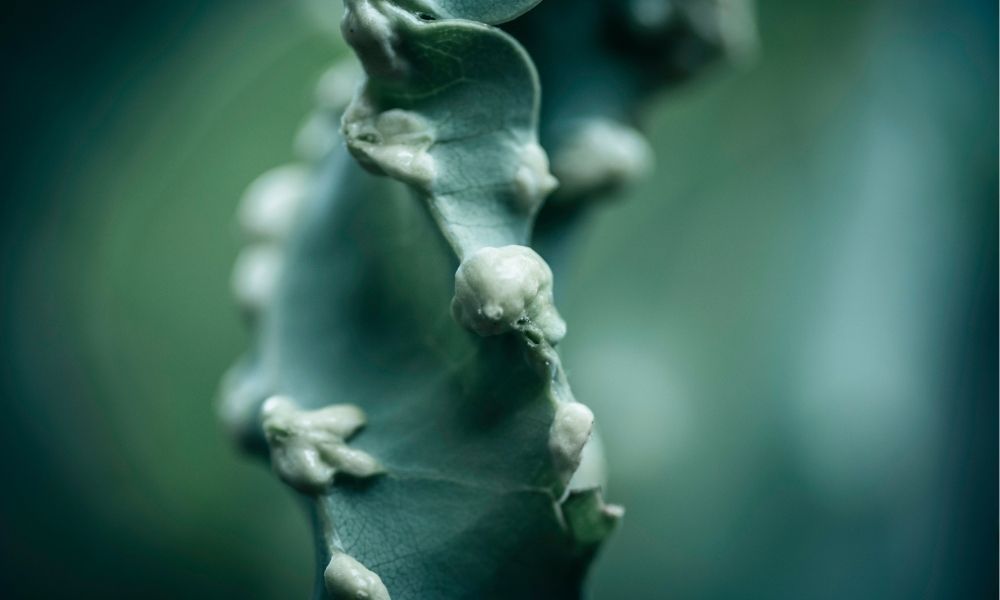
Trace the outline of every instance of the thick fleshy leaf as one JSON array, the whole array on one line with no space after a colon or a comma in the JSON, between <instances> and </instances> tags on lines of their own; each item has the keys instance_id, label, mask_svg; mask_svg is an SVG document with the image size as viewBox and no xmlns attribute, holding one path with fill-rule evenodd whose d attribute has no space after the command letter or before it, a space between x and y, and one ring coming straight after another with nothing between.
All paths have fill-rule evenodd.
<instances>
[{"instance_id":1,"label":"thick fleshy leaf","mask_svg":"<svg viewBox=\"0 0 1000 600\"><path fill-rule=\"evenodd\" d=\"M394 5L349 4L344 24L369 73L369 79L344 116L343 127L349 148L367 168L407 182L422 192L440 228L461 257L485 246L525 245L534 215L556 182L549 173L547 157L536 142L539 89L533 65L519 44L504 32L484 24L458 20L428 22Z\"/></svg>"},{"instance_id":2,"label":"thick fleshy leaf","mask_svg":"<svg viewBox=\"0 0 1000 600\"><path fill-rule=\"evenodd\" d=\"M331 156L298 220L298 227L284 249L285 266L275 298L261 317L260 354L251 367L258 403L277 394L305 410L343 404L355 405L367 415L368 425L349 439L351 447L377 459L385 474L361 479L339 473L311 507L318 526L318 568L321 575L334 556L347 555L377 575L393 599L452 598L578 598L583 573L594 552L593 539L579 541L563 516L560 502L565 483L552 459L548 443L555 409L545 381L531 365L522 339L514 334L480 338L462 329L447 312L456 260L422 207L398 182L369 175L341 149ZM320 582L316 590L325 596L329 589Z\"/></svg>"},{"instance_id":3,"label":"thick fleshy leaf","mask_svg":"<svg viewBox=\"0 0 1000 600\"><path fill-rule=\"evenodd\" d=\"M382 598L573 598L579 596L583 573L594 552L593 539L581 544L563 516L561 501L592 426L592 413L573 399L552 345L566 332L551 303L551 272L525 245L536 210L553 184L543 150L536 143L538 84L532 63L509 35L483 24L457 20L434 21L386 2L349 2L343 28L369 75L345 113L342 124L349 150L368 170L406 182L424 202L423 207L398 183L368 175L340 150L331 156L284 249L280 281L261 321L260 351L246 389L268 403L264 419L273 467L287 483L316 497L318 564L326 582L316 585L319 594ZM454 274L461 258L466 269L459 321L486 337L471 334L452 318ZM499 293L487 314L524 313L517 321L480 322L484 294ZM508 279L510 264L534 273L518 285ZM500 287L491 284L498 266L505 265ZM360 415L366 415L368 428L356 433ZM350 414L349 426L329 419Z\"/></svg>"},{"instance_id":4,"label":"thick fleshy leaf","mask_svg":"<svg viewBox=\"0 0 1000 600\"><path fill-rule=\"evenodd\" d=\"M344 143L356 162L331 138L309 147L330 153L285 243L267 249L281 256L256 315L261 330L259 348L231 380L233 427L248 448L267 451L279 477L308 496L317 534L317 595L332 598L578 598L586 566L622 516L621 508L604 504L598 487L603 475L583 468L571 483L593 424L592 412L574 401L554 347L566 330L552 303L552 271L529 245L536 215L555 183L538 139L539 83L533 63L515 37L489 25L512 18L534 3L412 0L347 0L343 31L367 74L341 120ZM676 83L738 46L734 41L750 22L727 9L740 1L674 0L617 3L549 0L551 5L509 26L541 58L548 91L542 131L565 183L563 198L585 198L631 179L648 160L648 147L629 122L637 103L659 85ZM575 205L557 204L536 242L559 238Z\"/></svg>"}]
</instances>

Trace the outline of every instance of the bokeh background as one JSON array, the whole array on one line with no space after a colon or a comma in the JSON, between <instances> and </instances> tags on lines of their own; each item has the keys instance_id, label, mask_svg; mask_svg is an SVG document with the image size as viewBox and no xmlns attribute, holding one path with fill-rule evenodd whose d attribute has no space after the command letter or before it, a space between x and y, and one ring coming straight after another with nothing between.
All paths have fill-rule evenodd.
<instances>
[{"instance_id":1,"label":"bokeh background","mask_svg":"<svg viewBox=\"0 0 1000 600\"><path fill-rule=\"evenodd\" d=\"M995 1L874 0L865 2L760 1L762 53L751 69L723 71L650 103L643 116L659 161L655 173L588 221L558 301L571 327L564 349L577 394L596 411L611 461L610 500L627 505L627 520L606 548L591 577L592 598L996 598L998 577L997 214L997 5ZM10 597L159 598L304 598L309 594L312 564L308 528L295 502L263 466L238 457L216 423L212 405L220 375L249 342L228 290L229 270L240 242L233 214L242 190L258 173L292 160L292 137L311 106L314 80L344 49L337 36L335 0L106 0L98 2L6 2L0 33L3 91L0 197L0 596Z\"/></svg>"}]
</instances>

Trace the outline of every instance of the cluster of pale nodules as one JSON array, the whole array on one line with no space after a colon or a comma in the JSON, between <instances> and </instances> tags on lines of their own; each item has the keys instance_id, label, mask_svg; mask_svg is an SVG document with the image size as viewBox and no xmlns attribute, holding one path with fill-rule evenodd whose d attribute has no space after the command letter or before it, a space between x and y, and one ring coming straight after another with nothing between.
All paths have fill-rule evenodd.
<instances>
[{"instance_id":1,"label":"cluster of pale nodules","mask_svg":"<svg viewBox=\"0 0 1000 600\"><path fill-rule=\"evenodd\" d=\"M551 269L535 251L525 246L512 245L481 248L464 257L455 275L455 291L451 307L456 322L482 337L517 332L545 361L554 356L552 349L566 334L566 326L553 304ZM271 452L272 468L281 479L299 491L312 495L325 494L338 476L373 477L386 471L374 456L349 446L347 441L365 425L365 415L357 405L335 404L315 410L303 410L291 398L278 395L265 400L260 410L261 423ZM250 187L241 207L240 220L255 242L238 259L233 278L234 293L251 315L266 309L274 292L284 260L283 241L292 229L309 186L306 168L292 165L267 173ZM434 143L433 127L419 114L402 110L376 111L362 90L354 98L341 123L350 149L364 166L426 189L436 176L436 166L429 150ZM548 441L553 464L563 484L567 484L577 470L594 423L589 408L572 400L567 388L565 397L555 394L557 402ZM392 31L381 14L362 1L350 15L352 45L367 48L367 57L380 56L385 60L365 60L365 69L390 72L404 67L392 49ZM323 576L329 593L336 598L388 600L389 594L380 577L348 554L335 549ZM521 148L520 163L512 183L525 213L532 214L557 183L549 172L546 154L535 142ZM329 114L347 100L344 87L355 82L343 69L324 79L328 89L320 96L322 111L311 117L299 140L308 155L321 154L333 145L321 132L330 122Z\"/></svg>"},{"instance_id":2,"label":"cluster of pale nodules","mask_svg":"<svg viewBox=\"0 0 1000 600\"><path fill-rule=\"evenodd\" d=\"M557 361L550 349L566 334L566 325L554 306L552 288L552 272L544 260L532 248L516 245L500 247L483 247L463 260L455 275L455 293L451 305L454 318L462 325L482 336L498 335L514 331L521 333L531 348L539 351L542 360ZM592 412L585 406L559 394L570 394L568 388L554 395L557 402L549 437L549 446L556 470L565 485L579 467L584 448L590 436L594 420ZM558 381L549 381L550 389L562 387ZM551 373L550 377L559 378L560 373Z\"/></svg>"},{"instance_id":3,"label":"cluster of pale nodules","mask_svg":"<svg viewBox=\"0 0 1000 600\"><path fill-rule=\"evenodd\" d=\"M314 410L300 410L289 397L275 396L266 400L261 409L262 424L271 452L272 468L283 481L304 493L319 494L327 490L338 473L359 477L370 477L384 471L378 461L365 452L351 448L345 442L365 424L365 416L361 409L351 404L337 404ZM380 577L347 553L334 549L323 575L327 588L333 597L374 600L389 600L389 594Z\"/></svg>"},{"instance_id":4,"label":"cluster of pale nodules","mask_svg":"<svg viewBox=\"0 0 1000 600\"><path fill-rule=\"evenodd\" d=\"M464 259L455 274L455 291L451 306L455 321L482 337L518 332L530 346L550 349L564 337L567 327L554 306L551 269L533 249L518 245L479 248ZM339 475L370 477L385 472L381 464L368 453L349 447L348 440L365 425L365 414L352 404L336 404L315 410L303 410L289 397L273 396L261 406L261 421L271 452L272 468L283 481L306 494L323 494ZM256 242L241 254L234 271L233 290L251 315L265 309L276 287L283 261L282 239L288 235L305 194L308 179L303 167L284 167L261 177L248 191L241 210L241 222ZM593 425L593 415L587 407L573 401L558 401L549 436L549 447L558 476L565 485L578 468ZM323 575L328 591L335 597L388 600L389 593L378 575L344 552L335 551ZM382 135L389 129L407 142L430 143L416 132L424 129L404 115L390 125L383 119ZM427 170L411 168L426 156L426 146L408 157L397 153L392 158L402 158L411 175L415 172L421 177L433 177L433 163L426 163ZM534 179L520 173L517 183L531 189L526 195L544 195L546 191L533 184ZM396 161L381 160L382 167ZM379 154L373 144L372 154Z\"/></svg>"},{"instance_id":5,"label":"cluster of pale nodules","mask_svg":"<svg viewBox=\"0 0 1000 600\"><path fill-rule=\"evenodd\" d=\"M482 337L519 331L532 346L550 347L565 336L566 328L553 303L551 270L542 258L530 248L513 245L499 248L483 247L463 260L456 274L452 312L459 323ZM349 404L335 404L314 410L302 410L290 397L272 396L261 406L261 422L271 453L272 468L283 481L305 494L323 494L340 474L362 478L385 473L383 466L368 453L349 447L347 441L365 425L366 417L359 407ZM548 438L554 466L565 485L578 468L593 425L593 415L587 407L574 401L559 401ZM389 594L380 577L348 554L335 549L324 574L327 589L335 597L388 600Z\"/></svg>"}]
</instances>

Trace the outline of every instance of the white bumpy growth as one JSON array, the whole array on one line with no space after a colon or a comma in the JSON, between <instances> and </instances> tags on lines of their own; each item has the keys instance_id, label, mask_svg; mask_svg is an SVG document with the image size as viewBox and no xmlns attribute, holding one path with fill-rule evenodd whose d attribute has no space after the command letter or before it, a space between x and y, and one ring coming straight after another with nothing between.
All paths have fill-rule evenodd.
<instances>
[{"instance_id":1,"label":"white bumpy growth","mask_svg":"<svg viewBox=\"0 0 1000 600\"><path fill-rule=\"evenodd\" d=\"M552 272L544 260L532 249L524 246L510 245L502 247L482 247L463 260L456 273L452 313L459 323L482 336L496 335L514 330L539 334L552 345L565 337L566 325L554 307L552 291Z\"/></svg>"},{"instance_id":2,"label":"white bumpy growth","mask_svg":"<svg viewBox=\"0 0 1000 600\"><path fill-rule=\"evenodd\" d=\"M369 477L383 472L381 465L369 454L349 447L345 442L365 424L365 416L359 407L348 404L331 405L314 411L301 410L286 396L272 396L263 405L261 411L264 432L271 450L272 467L281 479L293 487L306 493L321 493L329 487L336 473L341 472L357 477Z\"/></svg>"},{"instance_id":3,"label":"white bumpy growth","mask_svg":"<svg viewBox=\"0 0 1000 600\"><path fill-rule=\"evenodd\" d=\"M518 168L514 180L515 186L522 209L529 214L534 214L541 206L544 200L559 184L556 178L550 173L548 156L543 148L534 141L523 146L520 154L521 164Z\"/></svg>"},{"instance_id":4,"label":"white bumpy growth","mask_svg":"<svg viewBox=\"0 0 1000 600\"><path fill-rule=\"evenodd\" d=\"M374 173L388 175L401 181L425 188L433 181L436 171L435 162L428 149L434 142L433 129L426 119L415 112L398 109L393 109L378 113L362 89L349 106L342 119L342 129L348 148L363 166Z\"/></svg>"},{"instance_id":5,"label":"white bumpy growth","mask_svg":"<svg viewBox=\"0 0 1000 600\"><path fill-rule=\"evenodd\" d=\"M559 179L561 186L557 195L571 198L617 188L639 177L651 168L653 152L648 143L640 133L629 126L606 119L588 119L577 124L553 160L553 171Z\"/></svg>"},{"instance_id":6,"label":"white bumpy growth","mask_svg":"<svg viewBox=\"0 0 1000 600\"><path fill-rule=\"evenodd\" d=\"M583 404L573 401L560 403L557 407L549 435L549 446L557 472L565 483L569 482L580 465L583 452L593 428L594 416L591 410Z\"/></svg>"},{"instance_id":7,"label":"white bumpy growth","mask_svg":"<svg viewBox=\"0 0 1000 600\"><path fill-rule=\"evenodd\" d=\"M390 596L380 577L348 554L341 552L335 552L324 572L324 578L327 589L333 598L349 600L389 600Z\"/></svg>"}]
</instances>

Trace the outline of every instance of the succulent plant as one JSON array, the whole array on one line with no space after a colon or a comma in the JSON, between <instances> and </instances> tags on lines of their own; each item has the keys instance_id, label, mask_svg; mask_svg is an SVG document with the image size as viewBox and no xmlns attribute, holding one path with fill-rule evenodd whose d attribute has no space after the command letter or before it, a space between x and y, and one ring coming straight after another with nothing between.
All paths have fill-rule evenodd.
<instances>
[{"instance_id":1,"label":"succulent plant","mask_svg":"<svg viewBox=\"0 0 1000 600\"><path fill-rule=\"evenodd\" d=\"M573 396L557 348L567 329L554 304L553 271L558 272L573 225L593 200L631 181L651 165L650 149L636 128L636 108L654 90L677 85L720 57L740 57L752 48L753 23L747 3L734 0L549 0L535 9L536 0L346 0L341 32L358 57L335 64L319 83L316 108L296 140L304 162L270 171L251 185L238 213L250 241L234 268L233 289L257 335L253 349L226 375L221 395L220 416L242 448L269 460L275 474L299 493L314 524L318 570L316 598L579 598L588 564L624 512L602 499L603 459L590 410Z\"/></svg>"}]
</instances>

